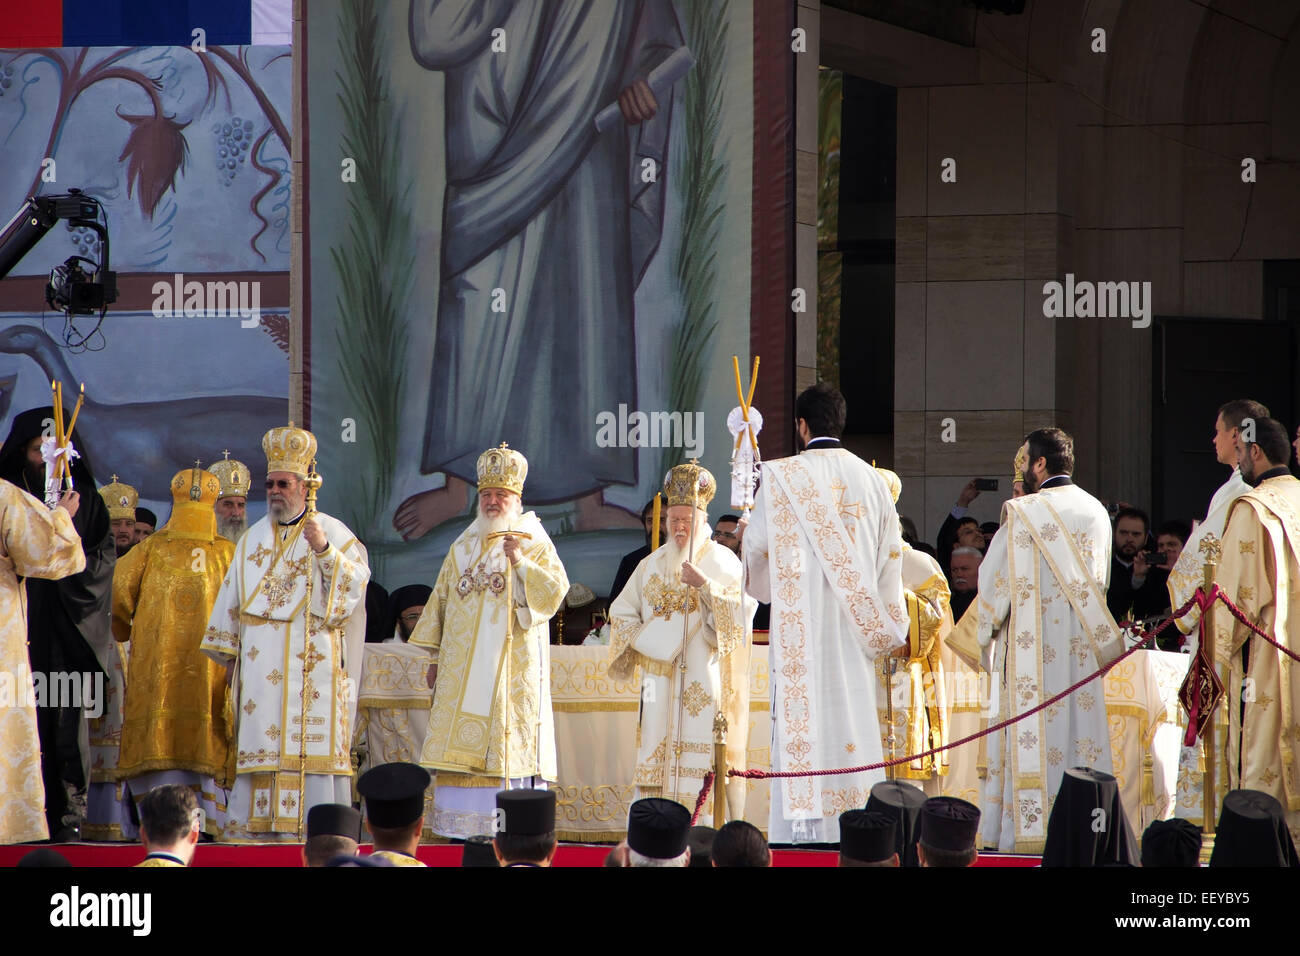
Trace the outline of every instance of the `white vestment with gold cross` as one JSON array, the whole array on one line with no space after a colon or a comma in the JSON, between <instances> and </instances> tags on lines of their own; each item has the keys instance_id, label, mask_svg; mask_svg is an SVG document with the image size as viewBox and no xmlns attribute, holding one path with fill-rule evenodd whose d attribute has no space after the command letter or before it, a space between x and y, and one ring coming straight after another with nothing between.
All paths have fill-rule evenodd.
<instances>
[{"instance_id":1,"label":"white vestment with gold cross","mask_svg":"<svg viewBox=\"0 0 1300 956\"><path fill-rule=\"evenodd\" d=\"M1026 712L1118 657L1124 647L1120 632L1106 606L1106 591L1111 558L1111 527L1106 509L1091 495L1074 485L1061 485L1004 502L1001 526L991 542L979 571L977 636L998 693L998 721ZM1065 768L1082 767L1113 773L1104 683L1099 677L1047 708L987 737L988 772L981 812L981 845L1006 852L1042 853L1048 820Z\"/></svg>"},{"instance_id":2,"label":"white vestment with gold cross","mask_svg":"<svg viewBox=\"0 0 1300 956\"><path fill-rule=\"evenodd\" d=\"M520 559L512 569L500 538L487 540L477 519L452 544L423 613L407 643L429 651L438 668L428 726L418 763L435 773L431 806L427 807L426 824L435 833L452 839L493 832L495 793L504 787L504 761L508 760L511 786L531 786L556 779L555 735L550 693L549 622L566 596L570 584L554 546L534 512L526 512L511 528L520 534ZM508 709L506 645L507 626L510 632Z\"/></svg>"},{"instance_id":3,"label":"white vestment with gold cross","mask_svg":"<svg viewBox=\"0 0 1300 956\"><path fill-rule=\"evenodd\" d=\"M812 448L795 457L764 462L763 482L744 541L749 593L760 601L771 601L772 767L774 771L807 771L845 768L881 762L882 752L875 659L905 644L909 626L902 581L902 543L898 519L886 481L873 467L842 448ZM883 769L849 774L773 780L768 840L781 843L838 842L838 814L865 805L872 785L886 778Z\"/></svg>"},{"instance_id":4,"label":"white vestment with gold cross","mask_svg":"<svg viewBox=\"0 0 1300 956\"><path fill-rule=\"evenodd\" d=\"M352 803L350 746L357 702L355 683L361 667L365 628L364 596L370 575L365 548L341 521L317 512L316 519L330 544L324 554L315 555L301 533L302 521L284 526L265 516L242 536L213 608L200 649L219 662L237 661L229 698L236 738L232 750L235 784L228 801L222 837L229 842L297 839L298 822L315 803ZM304 677L306 681L305 793L298 792L301 767ZM307 643L309 573L311 635Z\"/></svg>"},{"instance_id":5,"label":"white vestment with gold cross","mask_svg":"<svg viewBox=\"0 0 1300 956\"><path fill-rule=\"evenodd\" d=\"M701 588L688 587L680 581L680 567L672 567L671 547L663 547L644 558L610 609L612 628L609 675L618 680L630 679L638 664L642 669L641 702L634 781L637 797L665 797L693 809L706 774L713 766L714 717L720 709L727 715L727 767L745 769L749 718L749 650L753 615L758 603L741 592L742 565L730 550L710 540L706 531L697 535L694 564L708 580ZM745 780L729 781L727 801L729 819L743 819ZM699 825L713 826L711 799L701 810Z\"/></svg>"}]
</instances>

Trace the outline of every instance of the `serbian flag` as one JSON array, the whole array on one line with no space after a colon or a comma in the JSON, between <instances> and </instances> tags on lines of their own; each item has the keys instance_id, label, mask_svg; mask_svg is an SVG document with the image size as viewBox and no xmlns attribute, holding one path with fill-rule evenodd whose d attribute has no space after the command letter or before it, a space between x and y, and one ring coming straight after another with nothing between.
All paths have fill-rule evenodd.
<instances>
[{"instance_id":1,"label":"serbian flag","mask_svg":"<svg viewBox=\"0 0 1300 956\"><path fill-rule=\"evenodd\" d=\"M5 0L6 11L0 19L0 48L192 46L200 37L205 46L292 45L292 0L12 0Z\"/></svg>"}]
</instances>

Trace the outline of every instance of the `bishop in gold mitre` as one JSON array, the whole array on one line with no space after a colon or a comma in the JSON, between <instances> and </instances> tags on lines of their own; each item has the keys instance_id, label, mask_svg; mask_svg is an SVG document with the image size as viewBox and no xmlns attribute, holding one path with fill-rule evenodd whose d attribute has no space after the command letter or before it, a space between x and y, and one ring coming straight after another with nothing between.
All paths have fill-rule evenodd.
<instances>
[{"instance_id":1,"label":"bishop in gold mitre","mask_svg":"<svg viewBox=\"0 0 1300 956\"><path fill-rule=\"evenodd\" d=\"M528 468L524 455L504 445L486 450L477 460L479 514L451 545L423 613L407 643L430 650L429 680L434 696L419 764L435 773L435 788L426 824L435 834L458 839L492 831L498 790L549 783L556 780L556 756L550 692L549 623L567 594L570 585L557 551L534 512L523 512L521 499Z\"/></svg>"},{"instance_id":2,"label":"bishop in gold mitre","mask_svg":"<svg viewBox=\"0 0 1300 956\"><path fill-rule=\"evenodd\" d=\"M881 655L875 661L878 682L877 707L880 718L883 753L886 759L926 752L947 743L948 705L941 652L942 640L953 626L948 583L937 561L927 553L914 549L903 539L901 551L902 579L909 621L907 645L888 657ZM929 796L940 796L942 778L948 771L947 751L894 766L889 772L892 777L914 781ZM895 506L901 493L901 479L892 470L876 468L886 482Z\"/></svg>"},{"instance_id":3,"label":"bishop in gold mitre","mask_svg":"<svg viewBox=\"0 0 1300 956\"><path fill-rule=\"evenodd\" d=\"M117 475L112 475L110 483L100 487L99 492L108 509L116 554L120 558L134 546L136 518L135 514L139 496L136 488L119 481Z\"/></svg>"},{"instance_id":4,"label":"bishop in gold mitre","mask_svg":"<svg viewBox=\"0 0 1300 956\"><path fill-rule=\"evenodd\" d=\"M246 529L246 504L251 485L251 475L247 465L240 461L230 458L227 450L223 459L214 462L208 470L220 481L220 493L217 498L215 508L218 534L232 542L236 542Z\"/></svg>"},{"instance_id":5,"label":"bishop in gold mitre","mask_svg":"<svg viewBox=\"0 0 1300 956\"><path fill-rule=\"evenodd\" d=\"M626 681L639 666L642 672L642 696L634 775L637 797L662 797L693 807L706 773L712 768L714 718L721 711L727 718L728 766L743 769L746 765L749 716L748 668L752 621L758 602L742 593L742 564L733 552L712 540L706 513L717 487L713 475L695 463L676 465L665 478L668 541L643 559L611 607L610 676ZM731 818L743 817L745 785L743 779L728 781L727 806ZM712 819L712 802L706 802L699 821L702 826L722 825Z\"/></svg>"},{"instance_id":6,"label":"bishop in gold mitre","mask_svg":"<svg viewBox=\"0 0 1300 956\"><path fill-rule=\"evenodd\" d=\"M234 544L217 534L214 507L221 483L213 473L196 467L180 471L171 479L172 511L169 523L118 560L113 587L113 634L129 651L128 673L133 676L127 686L117 772L137 803L154 787L175 783L192 789L205 813L207 833L219 837L218 824L224 814L229 732L225 718L225 669L198 649L213 606L233 558Z\"/></svg>"},{"instance_id":7,"label":"bishop in gold mitre","mask_svg":"<svg viewBox=\"0 0 1300 956\"><path fill-rule=\"evenodd\" d=\"M307 482L316 453L316 437L292 424L270 430L264 437L268 513L242 535L210 616L200 649L228 668L234 731L234 769L222 839L228 842L296 841L308 810L318 803L351 803L350 743L357 705L355 682L360 673L365 629L364 596L370 573L365 549L343 522L318 511L307 514Z\"/></svg>"}]
</instances>

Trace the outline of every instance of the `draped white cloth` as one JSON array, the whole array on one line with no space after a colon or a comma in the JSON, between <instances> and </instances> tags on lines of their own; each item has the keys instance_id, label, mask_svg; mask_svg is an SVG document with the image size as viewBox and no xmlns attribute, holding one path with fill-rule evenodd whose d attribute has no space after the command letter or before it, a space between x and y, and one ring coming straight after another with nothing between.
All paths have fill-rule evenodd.
<instances>
[{"instance_id":1,"label":"draped white cloth","mask_svg":"<svg viewBox=\"0 0 1300 956\"><path fill-rule=\"evenodd\" d=\"M744 541L749 594L771 604L772 766L777 771L837 769L882 761L874 658L906 643L908 624L901 574L902 539L887 483L873 467L841 448L826 448L764 463L763 482ZM871 786L886 777L883 770L853 774L783 779L772 785L769 840L782 843L837 842L839 813L865 805Z\"/></svg>"}]
</instances>

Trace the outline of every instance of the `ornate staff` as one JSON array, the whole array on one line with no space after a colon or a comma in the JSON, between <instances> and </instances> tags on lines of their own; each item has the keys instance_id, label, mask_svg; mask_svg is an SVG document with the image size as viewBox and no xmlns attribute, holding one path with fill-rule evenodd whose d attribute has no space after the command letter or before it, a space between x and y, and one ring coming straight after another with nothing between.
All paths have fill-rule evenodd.
<instances>
[{"instance_id":1,"label":"ornate staff","mask_svg":"<svg viewBox=\"0 0 1300 956\"><path fill-rule=\"evenodd\" d=\"M307 756L307 721L308 699L307 695L308 677L315 664L312 641L312 594L315 570L315 550L308 542L308 574L306 584L304 648L300 697L300 756L298 802L298 838L302 841L304 833L305 771ZM303 518L303 523L316 514L317 493L324 481L316 470L316 460L313 458L308 475L303 479L306 487L306 507Z\"/></svg>"},{"instance_id":2,"label":"ornate staff","mask_svg":"<svg viewBox=\"0 0 1300 956\"><path fill-rule=\"evenodd\" d=\"M509 755L509 746L511 715L511 651L514 615L513 602L513 576L514 568L507 557L507 568L505 574L506 629L505 633L503 674L504 680L504 706L503 723L504 739L502 761L503 789L510 790ZM531 540L531 534L508 530L490 533L486 536L489 543L508 536Z\"/></svg>"},{"instance_id":3,"label":"ornate staff","mask_svg":"<svg viewBox=\"0 0 1300 956\"><path fill-rule=\"evenodd\" d=\"M683 642L679 657L679 683L677 720L674 735L674 786L680 785L680 759L683 748L681 740L681 727L684 721L684 695L686 690L687 648L690 634L689 624L690 590L683 601ZM696 476L692 484L692 508L687 560L693 562L695 556L694 552L695 530L698 523L698 503L700 483L703 477L700 471L698 459L692 458L689 463L696 468Z\"/></svg>"}]
</instances>

